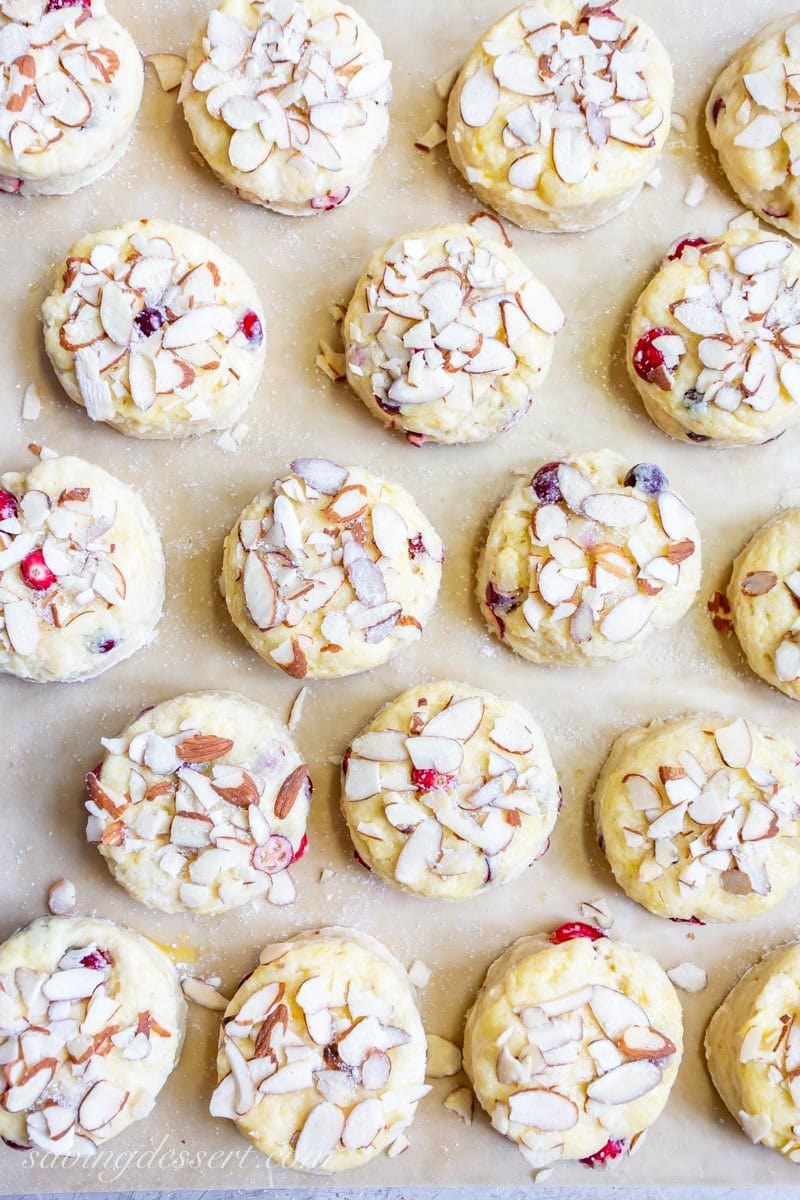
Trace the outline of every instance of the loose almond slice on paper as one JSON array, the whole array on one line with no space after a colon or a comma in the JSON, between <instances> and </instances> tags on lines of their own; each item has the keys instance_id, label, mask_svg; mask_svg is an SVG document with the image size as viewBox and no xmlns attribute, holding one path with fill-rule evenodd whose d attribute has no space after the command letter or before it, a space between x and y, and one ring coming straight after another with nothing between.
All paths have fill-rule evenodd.
<instances>
[{"instance_id":1,"label":"loose almond slice on paper","mask_svg":"<svg viewBox=\"0 0 800 1200\"><path fill-rule=\"evenodd\" d=\"M452 1042L437 1035L430 1034L426 1036L427 1048L427 1056L426 1077L434 1079L447 1077L457 1074L462 1064L462 1057L460 1048Z\"/></svg>"},{"instance_id":2,"label":"loose almond slice on paper","mask_svg":"<svg viewBox=\"0 0 800 1200\"><path fill-rule=\"evenodd\" d=\"M469 1087L461 1087L450 1093L443 1102L443 1106L457 1116L467 1125L472 1125L474 1109L474 1095Z\"/></svg>"},{"instance_id":3,"label":"loose almond slice on paper","mask_svg":"<svg viewBox=\"0 0 800 1200\"><path fill-rule=\"evenodd\" d=\"M169 53L154 53L146 56L146 62L151 64L155 72L162 90L166 92L172 91L179 87L186 67L186 60L177 54Z\"/></svg>"},{"instance_id":4,"label":"loose almond slice on paper","mask_svg":"<svg viewBox=\"0 0 800 1200\"><path fill-rule=\"evenodd\" d=\"M192 977L184 977L181 981L181 987L186 997L201 1007L214 1011L225 1011L230 1001L210 984L203 980Z\"/></svg>"}]
</instances>

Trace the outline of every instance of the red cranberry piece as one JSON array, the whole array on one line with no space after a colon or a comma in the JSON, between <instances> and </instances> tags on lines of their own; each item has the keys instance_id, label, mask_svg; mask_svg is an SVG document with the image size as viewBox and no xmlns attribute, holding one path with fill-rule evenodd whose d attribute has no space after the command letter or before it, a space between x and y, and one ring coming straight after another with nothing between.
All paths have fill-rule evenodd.
<instances>
[{"instance_id":1,"label":"red cranberry piece","mask_svg":"<svg viewBox=\"0 0 800 1200\"><path fill-rule=\"evenodd\" d=\"M36 591L47 591L57 583L56 577L47 565L44 558L43 553L39 548L30 552L20 563L20 572L23 580L28 587Z\"/></svg>"},{"instance_id":2,"label":"red cranberry piece","mask_svg":"<svg viewBox=\"0 0 800 1200\"><path fill-rule=\"evenodd\" d=\"M308 846L308 841L307 837L304 833L303 835L297 849L294 854L291 861L293 863L301 859L306 853Z\"/></svg>"},{"instance_id":3,"label":"red cranberry piece","mask_svg":"<svg viewBox=\"0 0 800 1200\"><path fill-rule=\"evenodd\" d=\"M648 495L656 495L668 489L669 483L665 474L657 465L650 463L640 463L633 467L627 474L624 482L626 487L636 488Z\"/></svg>"},{"instance_id":4,"label":"red cranberry piece","mask_svg":"<svg viewBox=\"0 0 800 1200\"><path fill-rule=\"evenodd\" d=\"M680 260L684 252L688 247L701 248L708 244L704 238L699 237L686 237L678 241L668 256L669 261Z\"/></svg>"},{"instance_id":5,"label":"red cranberry piece","mask_svg":"<svg viewBox=\"0 0 800 1200\"><path fill-rule=\"evenodd\" d=\"M138 313L134 319L134 323L143 337L149 337L160 329L165 320L165 315L161 310L153 307L145 307Z\"/></svg>"},{"instance_id":6,"label":"red cranberry piece","mask_svg":"<svg viewBox=\"0 0 800 1200\"><path fill-rule=\"evenodd\" d=\"M556 946L568 941L583 938L593 941L605 938L606 934L602 930L583 922L576 921L564 923L550 934L549 941Z\"/></svg>"},{"instance_id":7,"label":"red cranberry piece","mask_svg":"<svg viewBox=\"0 0 800 1200\"><path fill-rule=\"evenodd\" d=\"M18 513L18 507L16 499L11 493L3 489L0 489L0 520L6 520L16 517Z\"/></svg>"},{"instance_id":8,"label":"red cranberry piece","mask_svg":"<svg viewBox=\"0 0 800 1200\"><path fill-rule=\"evenodd\" d=\"M31 1147L11 1140L3 1135L1 1140L5 1145L14 1150L21 1151L29 1150Z\"/></svg>"},{"instance_id":9,"label":"red cranberry piece","mask_svg":"<svg viewBox=\"0 0 800 1200\"><path fill-rule=\"evenodd\" d=\"M538 499L543 503L557 503L563 498L558 480L558 472L561 462L554 461L547 463L540 467L531 480L531 485Z\"/></svg>"},{"instance_id":10,"label":"red cranberry piece","mask_svg":"<svg viewBox=\"0 0 800 1200\"><path fill-rule=\"evenodd\" d=\"M380 409L389 415L396 415L400 410L400 405L395 403L392 401L375 396L376 403Z\"/></svg>"},{"instance_id":11,"label":"red cranberry piece","mask_svg":"<svg viewBox=\"0 0 800 1200\"><path fill-rule=\"evenodd\" d=\"M655 384L663 390L668 390L672 386L669 372L665 365L664 354L653 344L657 339L664 336L672 336L672 330L661 328L655 328L647 331L639 340L635 348L633 356L633 366L638 375L647 382Z\"/></svg>"},{"instance_id":12,"label":"red cranberry piece","mask_svg":"<svg viewBox=\"0 0 800 1200\"><path fill-rule=\"evenodd\" d=\"M409 556L414 559L427 553L421 532L408 540L408 544Z\"/></svg>"},{"instance_id":13,"label":"red cranberry piece","mask_svg":"<svg viewBox=\"0 0 800 1200\"><path fill-rule=\"evenodd\" d=\"M518 596L500 592L491 581L487 584L486 591L486 602L488 606L495 614L500 613L506 615L519 607L519 600Z\"/></svg>"},{"instance_id":14,"label":"red cranberry piece","mask_svg":"<svg viewBox=\"0 0 800 1200\"><path fill-rule=\"evenodd\" d=\"M112 964L112 959L109 953L99 948L96 948L81 959L81 965L89 969L99 971L104 970Z\"/></svg>"},{"instance_id":15,"label":"red cranberry piece","mask_svg":"<svg viewBox=\"0 0 800 1200\"><path fill-rule=\"evenodd\" d=\"M118 643L116 639L109 637L99 637L92 642L91 647L92 651L96 653L104 654L108 653L116 647Z\"/></svg>"},{"instance_id":16,"label":"red cranberry piece","mask_svg":"<svg viewBox=\"0 0 800 1200\"><path fill-rule=\"evenodd\" d=\"M581 1163L592 1168L603 1166L624 1154L626 1150L626 1144L624 1140L618 1139L610 1139L602 1148L593 1154L580 1160Z\"/></svg>"},{"instance_id":17,"label":"red cranberry piece","mask_svg":"<svg viewBox=\"0 0 800 1200\"><path fill-rule=\"evenodd\" d=\"M275 874L287 868L293 860L294 852L290 841L281 834L272 834L263 845L255 847L252 854L252 863L255 868L270 875Z\"/></svg>"},{"instance_id":18,"label":"red cranberry piece","mask_svg":"<svg viewBox=\"0 0 800 1200\"><path fill-rule=\"evenodd\" d=\"M686 923L699 926L705 926L705 922L696 916L693 916L689 918L670 918L670 920L676 923Z\"/></svg>"},{"instance_id":19,"label":"red cranberry piece","mask_svg":"<svg viewBox=\"0 0 800 1200\"><path fill-rule=\"evenodd\" d=\"M70 7L81 7L88 10L91 8L92 0L48 0L46 11L48 13Z\"/></svg>"},{"instance_id":20,"label":"red cranberry piece","mask_svg":"<svg viewBox=\"0 0 800 1200\"><path fill-rule=\"evenodd\" d=\"M354 859L358 862L360 866L367 870L371 870L371 869L356 849L353 854Z\"/></svg>"},{"instance_id":21,"label":"red cranberry piece","mask_svg":"<svg viewBox=\"0 0 800 1200\"><path fill-rule=\"evenodd\" d=\"M261 322L256 312L252 310L248 310L243 316L239 324L240 329L249 343L255 346L259 346L263 340L263 331Z\"/></svg>"},{"instance_id":22,"label":"red cranberry piece","mask_svg":"<svg viewBox=\"0 0 800 1200\"><path fill-rule=\"evenodd\" d=\"M426 792L437 790L445 790L455 785L455 776L431 768L413 769L411 773L411 780L417 790Z\"/></svg>"},{"instance_id":23,"label":"red cranberry piece","mask_svg":"<svg viewBox=\"0 0 800 1200\"><path fill-rule=\"evenodd\" d=\"M722 97L718 96L715 100L712 107L712 119L715 124L718 120L721 112L725 110L726 106Z\"/></svg>"},{"instance_id":24,"label":"red cranberry piece","mask_svg":"<svg viewBox=\"0 0 800 1200\"><path fill-rule=\"evenodd\" d=\"M701 443L709 441L710 439L708 435L704 435L691 431L686 430L687 439L697 443Z\"/></svg>"},{"instance_id":25,"label":"red cranberry piece","mask_svg":"<svg viewBox=\"0 0 800 1200\"><path fill-rule=\"evenodd\" d=\"M346 187L338 192L330 192L320 197L315 197L310 200L310 205L312 209L323 211L329 211L338 207L346 200L350 193L350 188Z\"/></svg>"}]
</instances>

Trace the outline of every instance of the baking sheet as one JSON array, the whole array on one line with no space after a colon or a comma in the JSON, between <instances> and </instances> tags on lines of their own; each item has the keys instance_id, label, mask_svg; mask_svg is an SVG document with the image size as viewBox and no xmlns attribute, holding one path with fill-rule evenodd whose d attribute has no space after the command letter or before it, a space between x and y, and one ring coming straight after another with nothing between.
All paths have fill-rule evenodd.
<instances>
[{"instance_id":1,"label":"baking sheet","mask_svg":"<svg viewBox=\"0 0 800 1200\"><path fill-rule=\"evenodd\" d=\"M358 0L395 64L392 138L364 195L344 209L312 221L276 217L236 200L192 160L190 138L172 95L163 95L150 71L135 146L109 177L73 197L22 201L0 196L2 283L0 414L2 469L28 469L31 440L94 460L140 489L163 535L168 567L167 608L154 643L108 674L86 684L42 686L1 678L4 836L0 840L0 936L44 911L48 886L64 873L77 884L80 912L107 916L157 939L192 973L221 976L227 995L267 942L318 924L351 924L380 938L406 965L421 957L434 971L420 1003L427 1029L454 1038L487 966L512 939L577 916L579 902L603 895L615 916L613 932L654 953L666 968L688 959L708 969L709 988L684 1000L687 1050L669 1105L637 1155L606 1174L563 1165L550 1185L797 1184L800 1168L748 1143L715 1097L699 1055L707 1017L739 975L764 949L800 935L800 892L770 916L736 928L675 925L639 910L616 889L592 836L586 805L591 783L615 735L634 724L699 708L744 714L795 735L800 708L748 674L734 641L715 634L704 605L745 540L778 506L800 502L797 434L762 448L720 453L673 443L649 424L626 377L622 356L624 325L633 301L672 239L689 229L711 236L739 209L712 159L700 122L703 100L719 68L761 22L792 11L786 0L636 0L635 9L658 30L672 54L677 78L676 108L689 121L686 135L670 135L659 189L646 189L631 211L593 234L553 238L511 230L516 250L560 298L570 318L532 412L514 431L483 447L415 449L382 429L343 385L331 385L313 365L319 337L333 334L327 305L347 297L373 247L405 231L471 215L478 206L449 164L444 146L426 155L412 146L440 110L432 82L461 61L479 33L508 8L507 0ZM444 537L448 555L438 609L422 639L392 663L366 676L310 686L297 736L315 779L309 853L296 869L299 902L288 910L254 906L213 920L153 915L113 883L97 852L83 842L82 777L99 757L99 736L117 734L142 707L194 688L232 688L287 714L298 685L260 662L232 627L215 587L223 538L242 507L298 454L318 454L371 467L409 487ZM37 315L50 267L80 234L142 216L161 217L194 227L245 263L267 306L269 353L265 377L247 416L250 433L238 456L228 456L209 438L183 444L135 442L90 421L61 395L44 358ZM677 631L652 639L640 659L616 666L548 671L519 660L489 637L473 601L474 557L487 517L518 471L572 450L610 445L635 461L657 460L696 511L704 541L704 579L699 601ZM400 894L375 881L355 861L338 811L336 755L384 701L419 680L456 676L526 703L547 731L566 797L549 854L516 882L470 901L439 904ZM183 1058L149 1118L113 1141L98 1158L66 1167L2 1148L0 1192L329 1185L332 1179L273 1170L228 1123L208 1116L217 1017L192 1006ZM491 1130L481 1113L468 1129L440 1104L457 1081L442 1080L420 1106L407 1153L335 1179L339 1185L523 1185L530 1177L518 1152ZM134 6L111 2L144 51L180 51L209 5L203 0L154 0ZM42 414L33 424L19 420L22 392L32 380L44 395ZM708 197L695 212L681 204L689 179L699 170L710 182Z\"/></svg>"}]
</instances>

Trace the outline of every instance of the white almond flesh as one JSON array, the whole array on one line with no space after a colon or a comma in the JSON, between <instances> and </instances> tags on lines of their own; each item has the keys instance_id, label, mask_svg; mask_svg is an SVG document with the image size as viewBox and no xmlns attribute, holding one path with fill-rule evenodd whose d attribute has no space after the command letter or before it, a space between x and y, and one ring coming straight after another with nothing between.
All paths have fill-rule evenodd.
<instances>
[{"instance_id":1,"label":"white almond flesh","mask_svg":"<svg viewBox=\"0 0 800 1200\"><path fill-rule=\"evenodd\" d=\"M591 999L589 1003L596 1020L608 1038L615 1040L630 1026L649 1025L647 1014L639 1004L615 989L602 985L595 985Z\"/></svg>"},{"instance_id":2,"label":"white almond flesh","mask_svg":"<svg viewBox=\"0 0 800 1200\"><path fill-rule=\"evenodd\" d=\"M153 66L160 85L165 92L169 92L179 87L186 67L186 60L181 56L171 53L155 53L147 56L146 61Z\"/></svg>"},{"instance_id":3,"label":"white almond flesh","mask_svg":"<svg viewBox=\"0 0 800 1200\"><path fill-rule=\"evenodd\" d=\"M500 95L500 89L494 76L482 66L465 84L460 95L460 107L461 117L468 126L480 129L490 123L496 112Z\"/></svg>"},{"instance_id":4,"label":"white almond flesh","mask_svg":"<svg viewBox=\"0 0 800 1200\"><path fill-rule=\"evenodd\" d=\"M407 736L403 731L388 729L367 732L360 735L353 742L351 748L353 753L361 758L379 762L398 762L405 761L407 757L405 745Z\"/></svg>"},{"instance_id":5,"label":"white almond flesh","mask_svg":"<svg viewBox=\"0 0 800 1200\"><path fill-rule=\"evenodd\" d=\"M744 769L752 759L753 751L753 739L747 721L743 718L739 718L730 725L718 729L715 734L715 740L723 761L730 767L736 769Z\"/></svg>"},{"instance_id":6,"label":"white almond flesh","mask_svg":"<svg viewBox=\"0 0 800 1200\"><path fill-rule=\"evenodd\" d=\"M620 643L632 640L644 629L653 614L654 606L652 598L637 594L628 597L611 609L600 625L600 632L611 642Z\"/></svg>"},{"instance_id":7,"label":"white almond flesh","mask_svg":"<svg viewBox=\"0 0 800 1200\"><path fill-rule=\"evenodd\" d=\"M684 962L666 972L672 983L680 989L689 993L695 993L704 990L707 984L707 976L705 970L690 962Z\"/></svg>"},{"instance_id":8,"label":"white almond flesh","mask_svg":"<svg viewBox=\"0 0 800 1200\"><path fill-rule=\"evenodd\" d=\"M465 1124L470 1125L473 1119L474 1105L474 1099L472 1091L467 1087L461 1087L450 1093L443 1102L444 1107L459 1117Z\"/></svg>"},{"instance_id":9,"label":"white almond flesh","mask_svg":"<svg viewBox=\"0 0 800 1200\"><path fill-rule=\"evenodd\" d=\"M384 1126L383 1106L378 1098L369 1098L356 1105L348 1114L341 1137L342 1143L347 1149L362 1149L371 1145Z\"/></svg>"},{"instance_id":10,"label":"white almond flesh","mask_svg":"<svg viewBox=\"0 0 800 1200\"><path fill-rule=\"evenodd\" d=\"M626 1104L640 1098L658 1086L662 1079L661 1069L654 1063L644 1059L625 1063L611 1070L599 1078L590 1082L587 1088L587 1095L598 1103L611 1106Z\"/></svg>"},{"instance_id":11,"label":"white almond flesh","mask_svg":"<svg viewBox=\"0 0 800 1200\"><path fill-rule=\"evenodd\" d=\"M247 554L243 575L243 590L246 607L251 620L259 629L266 630L277 624L278 610L278 594L274 581L259 555L252 552Z\"/></svg>"},{"instance_id":12,"label":"white almond flesh","mask_svg":"<svg viewBox=\"0 0 800 1200\"><path fill-rule=\"evenodd\" d=\"M298 1165L308 1170L315 1170L321 1167L334 1150L339 1142L345 1125L345 1118L343 1112L333 1104L323 1101L312 1109L304 1124L297 1141L295 1152L295 1159Z\"/></svg>"},{"instance_id":13,"label":"white almond flesh","mask_svg":"<svg viewBox=\"0 0 800 1200\"><path fill-rule=\"evenodd\" d=\"M452 1042L437 1035L430 1034L426 1035L427 1048L427 1058L426 1077L431 1078L443 1078L457 1074L461 1068L462 1058L460 1048Z\"/></svg>"},{"instance_id":14,"label":"white almond flesh","mask_svg":"<svg viewBox=\"0 0 800 1200\"><path fill-rule=\"evenodd\" d=\"M6 630L12 649L21 656L26 656L32 654L37 650L40 640L40 632L39 621L34 608L30 601L26 599L8 601L4 607L4 614Z\"/></svg>"},{"instance_id":15,"label":"white almond flesh","mask_svg":"<svg viewBox=\"0 0 800 1200\"><path fill-rule=\"evenodd\" d=\"M345 778L345 793L348 800L355 802L362 801L378 793L381 789L381 781L380 762L357 758L351 756L348 762Z\"/></svg>"},{"instance_id":16,"label":"white almond flesh","mask_svg":"<svg viewBox=\"0 0 800 1200\"><path fill-rule=\"evenodd\" d=\"M222 995L215 987L203 980L193 977L184 977L181 981L182 989L187 998L201 1007L214 1011L225 1011L230 1000Z\"/></svg>"},{"instance_id":17,"label":"white almond flesh","mask_svg":"<svg viewBox=\"0 0 800 1200\"><path fill-rule=\"evenodd\" d=\"M484 701L479 697L468 697L451 703L428 721L424 730L425 736L435 736L455 739L461 742L467 742L478 729L484 713Z\"/></svg>"},{"instance_id":18,"label":"white almond flesh","mask_svg":"<svg viewBox=\"0 0 800 1200\"><path fill-rule=\"evenodd\" d=\"M574 1127L578 1120L578 1111L576 1105L568 1098L557 1092L546 1089L532 1089L512 1094L509 1099L509 1114L511 1121L545 1131L565 1131Z\"/></svg>"},{"instance_id":19,"label":"white almond flesh","mask_svg":"<svg viewBox=\"0 0 800 1200\"><path fill-rule=\"evenodd\" d=\"M432 769L447 775L459 769L463 761L464 752L461 743L452 738L428 736L423 734L418 737L408 738L406 742L406 748L414 766L417 770Z\"/></svg>"},{"instance_id":20,"label":"white almond flesh","mask_svg":"<svg viewBox=\"0 0 800 1200\"><path fill-rule=\"evenodd\" d=\"M128 1093L106 1080L99 1080L88 1092L81 1103L78 1114L80 1123L87 1132L92 1132L100 1129L107 1125L120 1113L128 1098Z\"/></svg>"}]
</instances>

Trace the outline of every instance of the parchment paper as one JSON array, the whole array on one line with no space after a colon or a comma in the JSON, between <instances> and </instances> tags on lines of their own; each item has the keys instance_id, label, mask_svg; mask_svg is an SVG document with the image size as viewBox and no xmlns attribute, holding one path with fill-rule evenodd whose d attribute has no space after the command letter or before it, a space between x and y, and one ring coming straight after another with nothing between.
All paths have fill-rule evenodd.
<instances>
[{"instance_id":1,"label":"parchment paper","mask_svg":"<svg viewBox=\"0 0 800 1200\"><path fill-rule=\"evenodd\" d=\"M395 234L472 214L478 206L449 164L445 146L425 155L412 145L441 109L432 82L461 61L482 30L506 10L508 0L358 0L395 64L392 137L365 195L344 209L314 220L282 219L237 200L198 166L174 94L163 95L151 71L134 147L110 176L72 198L0 199L1 313L0 442L3 469L28 469L31 440L93 460L140 489L162 532L168 565L167 608L155 641L122 666L87 684L41 686L2 677L3 831L0 841L0 936L44 911L48 886L64 873L77 884L80 912L104 915L155 938L198 975L218 974L228 995L267 942L318 924L352 924L382 939L406 965L421 957L434 972L420 1002L427 1029L454 1039L487 966L512 939L577 916L579 902L604 895L615 916L613 932L654 953L666 968L688 959L708 969L708 988L685 999L686 1055L666 1111L636 1157L609 1173L559 1166L550 1185L800 1184L800 1168L748 1142L713 1093L699 1053L709 1015L742 971L766 949L800 935L800 893L773 915L739 927L692 928L652 917L623 898L594 842L586 810L592 782L615 735L633 724L694 709L743 713L796 737L800 708L749 674L734 642L713 631L705 601L725 580L734 553L779 506L800 502L797 433L763 448L717 453L672 442L651 426L626 378L620 350L629 309L672 239L690 229L712 237L739 208L711 157L699 115L716 72L761 23L792 10L786 0L636 0L635 9L657 29L672 54L677 80L675 108L688 119L688 133L669 137L660 188L646 189L629 213L589 235L550 237L511 230L516 250L553 289L569 314L549 377L524 423L489 445L416 449L381 428L343 385L333 386L313 365L319 337L333 335L327 304L346 298L372 249ZM443 535L448 554L438 611L420 642L378 672L310 688L297 736L315 781L309 853L296 870L300 900L288 910L254 906L215 920L159 917L127 897L83 838L82 777L100 756L99 736L116 734L144 706L197 687L233 688L286 714L298 685L260 662L229 622L216 586L223 537L245 503L297 454L318 454L371 467L407 485ZM210 236L247 266L267 306L269 346L267 373L246 418L251 432L239 455L228 456L208 438L182 444L137 442L96 424L62 396L42 354L38 311L51 266L81 234L141 216L173 219ZM572 450L605 446L661 464L699 516L705 562L702 595L679 629L651 641L641 658L616 666L548 671L519 660L489 637L473 601L474 558L487 518L519 470ZM337 769L329 762L385 700L419 680L456 676L519 700L537 714L549 736L566 797L549 854L515 883L465 903L436 903L405 896L373 880L355 861L338 810ZM185 1053L150 1117L111 1143L100 1159L71 1166L30 1166L30 1155L0 1148L0 1191L299 1186L315 1178L271 1170L230 1124L207 1115L218 1018L192 1006ZM442 1098L461 1080L440 1080L418 1110L409 1151L335 1180L339 1185L521 1185L530 1178L520 1155L478 1113L470 1129L442 1107ZM181 51L208 6L205 0L115 1L111 6L144 51ZM710 182L708 197L695 212L681 204L689 179L699 170ZM40 419L20 421L22 391L34 380L45 398Z\"/></svg>"}]
</instances>

